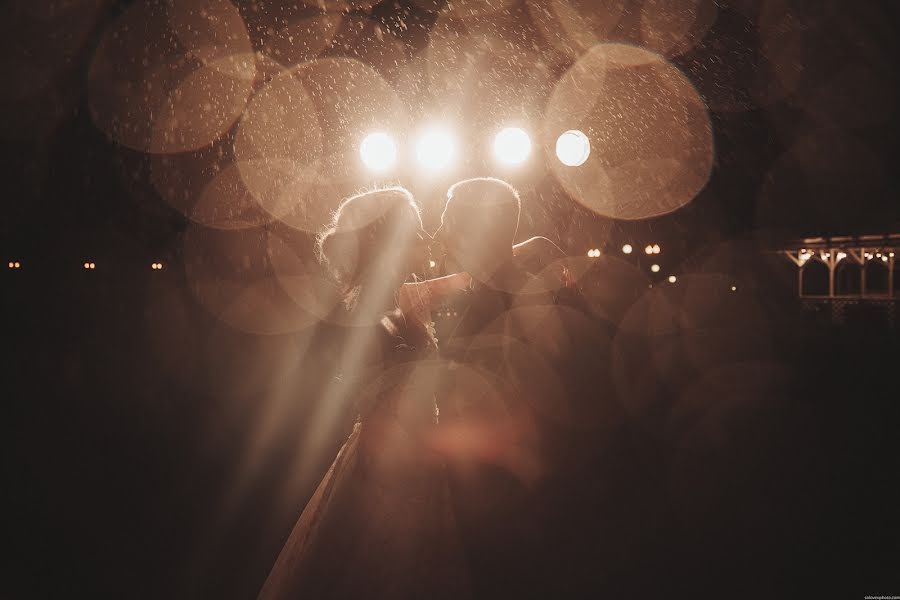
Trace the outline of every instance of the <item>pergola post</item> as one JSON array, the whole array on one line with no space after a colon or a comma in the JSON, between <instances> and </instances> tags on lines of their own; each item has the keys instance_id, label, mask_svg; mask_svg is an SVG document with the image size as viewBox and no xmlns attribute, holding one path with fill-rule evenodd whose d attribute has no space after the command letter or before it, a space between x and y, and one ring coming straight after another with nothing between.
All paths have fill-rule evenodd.
<instances>
[{"instance_id":1,"label":"pergola post","mask_svg":"<svg viewBox=\"0 0 900 600\"><path fill-rule=\"evenodd\" d=\"M888 298L892 299L894 295L893 293L894 269L894 256L889 255L888 260ZM893 254L893 252L890 253Z\"/></svg>"}]
</instances>

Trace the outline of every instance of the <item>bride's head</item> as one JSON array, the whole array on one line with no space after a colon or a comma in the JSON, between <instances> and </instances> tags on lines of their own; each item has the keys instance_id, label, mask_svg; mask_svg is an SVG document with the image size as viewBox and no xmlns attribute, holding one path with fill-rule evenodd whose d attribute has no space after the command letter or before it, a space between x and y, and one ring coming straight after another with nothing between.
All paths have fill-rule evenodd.
<instances>
[{"instance_id":1,"label":"bride's head","mask_svg":"<svg viewBox=\"0 0 900 600\"><path fill-rule=\"evenodd\" d=\"M428 236L423 227L419 206L409 191L401 187L391 187L367 192L345 199L336 211L330 224L319 234L317 248L320 261L343 289L353 304L362 301L373 308L382 307L391 301L400 285L427 260Z\"/></svg>"}]
</instances>

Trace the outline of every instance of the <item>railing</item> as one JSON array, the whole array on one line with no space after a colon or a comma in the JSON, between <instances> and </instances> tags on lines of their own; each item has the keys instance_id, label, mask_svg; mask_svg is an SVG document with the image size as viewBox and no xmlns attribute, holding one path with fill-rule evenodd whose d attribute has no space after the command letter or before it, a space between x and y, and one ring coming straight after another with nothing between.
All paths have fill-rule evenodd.
<instances>
[{"instance_id":1,"label":"railing","mask_svg":"<svg viewBox=\"0 0 900 600\"><path fill-rule=\"evenodd\" d=\"M801 305L804 311L811 312L828 311L832 321L838 324L845 324L849 320L866 323L873 326L884 325L894 329L897 325L897 308L900 298L894 297L868 295L864 297L860 296L817 296L803 295L801 299Z\"/></svg>"}]
</instances>

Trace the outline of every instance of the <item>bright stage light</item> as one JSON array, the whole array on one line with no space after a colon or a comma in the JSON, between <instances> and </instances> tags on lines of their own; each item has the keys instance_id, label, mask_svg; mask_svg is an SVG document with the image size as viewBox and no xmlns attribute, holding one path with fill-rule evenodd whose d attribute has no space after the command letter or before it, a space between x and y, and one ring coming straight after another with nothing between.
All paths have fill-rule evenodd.
<instances>
[{"instance_id":1,"label":"bright stage light","mask_svg":"<svg viewBox=\"0 0 900 600\"><path fill-rule=\"evenodd\" d=\"M509 127L503 129L495 136L494 145L494 153L496 158L502 163L508 165L515 165L524 162L530 154L531 150L531 142L527 133L523 129L517 128Z\"/></svg>"},{"instance_id":2,"label":"bright stage light","mask_svg":"<svg viewBox=\"0 0 900 600\"><path fill-rule=\"evenodd\" d=\"M393 166L396 162L397 150L395 143L390 136L382 132L374 132L365 137L360 146L360 155L365 165L370 169L376 171L383 171Z\"/></svg>"},{"instance_id":3,"label":"bright stage light","mask_svg":"<svg viewBox=\"0 0 900 600\"><path fill-rule=\"evenodd\" d=\"M422 135L417 144L417 159L421 165L431 170L439 170L447 167L452 160L455 154L455 145L452 136L447 132L440 130L430 130Z\"/></svg>"},{"instance_id":4,"label":"bright stage light","mask_svg":"<svg viewBox=\"0 0 900 600\"><path fill-rule=\"evenodd\" d=\"M577 130L569 130L560 135L556 143L556 154L560 161L565 165L574 167L582 165L588 158L590 153L590 142L586 135L582 132Z\"/></svg>"}]
</instances>

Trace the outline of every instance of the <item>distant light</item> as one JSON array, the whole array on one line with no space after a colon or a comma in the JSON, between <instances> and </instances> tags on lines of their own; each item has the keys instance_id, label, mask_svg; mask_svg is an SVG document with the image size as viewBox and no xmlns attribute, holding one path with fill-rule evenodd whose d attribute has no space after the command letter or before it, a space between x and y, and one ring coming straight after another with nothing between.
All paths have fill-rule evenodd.
<instances>
[{"instance_id":1,"label":"distant light","mask_svg":"<svg viewBox=\"0 0 900 600\"><path fill-rule=\"evenodd\" d=\"M373 132L366 136L363 140L360 146L360 155L363 162L370 170L379 171L387 170L395 164L397 155L397 148L392 138L387 134L383 132Z\"/></svg>"},{"instance_id":2,"label":"distant light","mask_svg":"<svg viewBox=\"0 0 900 600\"><path fill-rule=\"evenodd\" d=\"M95 265L96 266L94 262L91 262L90 265L90 269L95 269Z\"/></svg>"},{"instance_id":3,"label":"distant light","mask_svg":"<svg viewBox=\"0 0 900 600\"><path fill-rule=\"evenodd\" d=\"M556 154L560 161L565 165L573 167L580 166L588 159L590 152L590 142L587 136L582 132L578 130L569 130L559 136L556 143Z\"/></svg>"},{"instance_id":4,"label":"distant light","mask_svg":"<svg viewBox=\"0 0 900 600\"><path fill-rule=\"evenodd\" d=\"M13 262L9 262L8 264L8 268L11 268L9 269L15 268L15 263Z\"/></svg>"},{"instance_id":5,"label":"distant light","mask_svg":"<svg viewBox=\"0 0 900 600\"><path fill-rule=\"evenodd\" d=\"M85 270L86 269L90 269L91 267L91 263L87 262L85 262L83 266Z\"/></svg>"},{"instance_id":6,"label":"distant light","mask_svg":"<svg viewBox=\"0 0 900 600\"><path fill-rule=\"evenodd\" d=\"M661 251L661 249L659 245L658 244L654 244L652 248L654 254L659 254Z\"/></svg>"},{"instance_id":7,"label":"distant light","mask_svg":"<svg viewBox=\"0 0 900 600\"><path fill-rule=\"evenodd\" d=\"M494 145L494 153L496 158L502 163L508 165L515 165L524 162L530 154L531 150L531 142L527 133L523 129L517 128L509 127L503 129L495 136Z\"/></svg>"},{"instance_id":8,"label":"distant light","mask_svg":"<svg viewBox=\"0 0 900 600\"><path fill-rule=\"evenodd\" d=\"M14 268L19 269L21 266L20 262L16 261L15 263L14 261Z\"/></svg>"},{"instance_id":9,"label":"distant light","mask_svg":"<svg viewBox=\"0 0 900 600\"><path fill-rule=\"evenodd\" d=\"M630 254L631 253L633 249L631 245L629 244L625 244L622 248L622 252L626 254Z\"/></svg>"},{"instance_id":10,"label":"distant light","mask_svg":"<svg viewBox=\"0 0 900 600\"><path fill-rule=\"evenodd\" d=\"M737 290L737 287L733 285L731 287L731 291L733 291L733 292Z\"/></svg>"},{"instance_id":11,"label":"distant light","mask_svg":"<svg viewBox=\"0 0 900 600\"><path fill-rule=\"evenodd\" d=\"M673 275L670 275L668 278L669 283L674 283L677 281L677 277Z\"/></svg>"},{"instance_id":12,"label":"distant light","mask_svg":"<svg viewBox=\"0 0 900 600\"><path fill-rule=\"evenodd\" d=\"M884 262L887 262L888 260L887 256L883 256L881 257Z\"/></svg>"},{"instance_id":13,"label":"distant light","mask_svg":"<svg viewBox=\"0 0 900 600\"><path fill-rule=\"evenodd\" d=\"M660 267L658 264L654 264L652 265L651 266L651 271L655 273L660 271Z\"/></svg>"},{"instance_id":14,"label":"distant light","mask_svg":"<svg viewBox=\"0 0 900 600\"><path fill-rule=\"evenodd\" d=\"M451 162L455 154L455 146L453 138L448 132L440 130L430 130L422 135L417 144L417 158L420 164L425 167L432 170L439 170L447 167Z\"/></svg>"},{"instance_id":15,"label":"distant light","mask_svg":"<svg viewBox=\"0 0 900 600\"><path fill-rule=\"evenodd\" d=\"M430 268L434 268L436 267L436 263L434 260L430 260L429 263Z\"/></svg>"},{"instance_id":16,"label":"distant light","mask_svg":"<svg viewBox=\"0 0 900 600\"><path fill-rule=\"evenodd\" d=\"M653 247L649 245L645 247L645 253L649 255L653 253Z\"/></svg>"},{"instance_id":17,"label":"distant light","mask_svg":"<svg viewBox=\"0 0 900 600\"><path fill-rule=\"evenodd\" d=\"M895 256L894 252L890 252L889 255L889 257L893 258Z\"/></svg>"},{"instance_id":18,"label":"distant light","mask_svg":"<svg viewBox=\"0 0 900 600\"><path fill-rule=\"evenodd\" d=\"M161 263L155 262L151 264L151 268L155 270L160 270L163 268L163 264Z\"/></svg>"},{"instance_id":19,"label":"distant light","mask_svg":"<svg viewBox=\"0 0 900 600\"><path fill-rule=\"evenodd\" d=\"M601 254L600 250L596 248L592 249L588 249L587 256L592 258L596 258L600 256Z\"/></svg>"},{"instance_id":20,"label":"distant light","mask_svg":"<svg viewBox=\"0 0 900 600\"><path fill-rule=\"evenodd\" d=\"M839 261L845 258L846 258L847 254L844 252L839 252L837 255L837 260Z\"/></svg>"}]
</instances>

